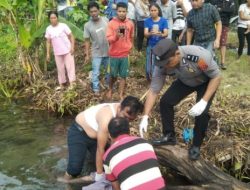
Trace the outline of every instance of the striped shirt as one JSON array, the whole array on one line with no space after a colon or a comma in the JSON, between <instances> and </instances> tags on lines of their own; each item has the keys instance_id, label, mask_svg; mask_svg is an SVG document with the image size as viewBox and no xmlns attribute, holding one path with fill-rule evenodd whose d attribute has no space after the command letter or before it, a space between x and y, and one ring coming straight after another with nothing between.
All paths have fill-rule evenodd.
<instances>
[{"instance_id":1,"label":"striped shirt","mask_svg":"<svg viewBox=\"0 0 250 190\"><path fill-rule=\"evenodd\" d=\"M165 184L158 166L158 161L152 146L144 139L127 135L120 135L107 151L105 153L103 158L104 162L104 166L106 177L109 181L114 181L118 180L121 190L131 190L129 189L138 190L143 190L147 189L154 190L165 189Z\"/></svg>"},{"instance_id":2,"label":"striped shirt","mask_svg":"<svg viewBox=\"0 0 250 190\"><path fill-rule=\"evenodd\" d=\"M194 37L196 42L205 42L214 41L216 37L215 23L221 20L219 13L215 7L213 5L209 4L203 4L201 8L196 9L192 9L188 14L187 19L187 28L191 28L194 29L195 34Z\"/></svg>"}]
</instances>

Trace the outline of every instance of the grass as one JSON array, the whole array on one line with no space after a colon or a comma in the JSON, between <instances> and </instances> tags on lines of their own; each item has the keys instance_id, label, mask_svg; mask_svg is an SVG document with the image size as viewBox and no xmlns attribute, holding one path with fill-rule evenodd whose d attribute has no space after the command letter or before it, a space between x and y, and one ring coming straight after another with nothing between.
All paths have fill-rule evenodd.
<instances>
[{"instance_id":1,"label":"grass","mask_svg":"<svg viewBox=\"0 0 250 190\"><path fill-rule=\"evenodd\" d=\"M235 93L241 95L250 95L250 84L249 86L250 80L250 61L249 56L243 54L239 60L236 59L237 55L237 49L232 48L234 49L231 49L227 50L226 55L226 60L227 70L223 71L222 72L223 78L222 83L220 87L220 91L221 89L227 93ZM229 32L228 43L234 45L234 47L237 47L238 45L237 33L233 32Z\"/></svg>"}]
</instances>

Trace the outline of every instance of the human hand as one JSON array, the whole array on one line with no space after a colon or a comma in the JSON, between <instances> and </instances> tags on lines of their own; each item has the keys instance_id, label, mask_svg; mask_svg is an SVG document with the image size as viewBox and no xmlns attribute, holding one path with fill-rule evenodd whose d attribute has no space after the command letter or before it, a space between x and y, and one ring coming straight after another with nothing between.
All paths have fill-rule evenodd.
<instances>
[{"instance_id":1,"label":"human hand","mask_svg":"<svg viewBox=\"0 0 250 190\"><path fill-rule=\"evenodd\" d=\"M143 132L147 132L148 122L149 115L148 117L148 115L144 115L142 118L141 123L140 121L139 128L140 135L143 139Z\"/></svg>"},{"instance_id":2,"label":"human hand","mask_svg":"<svg viewBox=\"0 0 250 190\"><path fill-rule=\"evenodd\" d=\"M104 173L98 174L96 171L95 174L95 180L96 182L101 180L105 179L105 174Z\"/></svg>"},{"instance_id":3,"label":"human hand","mask_svg":"<svg viewBox=\"0 0 250 190\"><path fill-rule=\"evenodd\" d=\"M71 47L70 52L71 55L75 54L74 53L74 49L75 48Z\"/></svg>"},{"instance_id":4,"label":"human hand","mask_svg":"<svg viewBox=\"0 0 250 190\"><path fill-rule=\"evenodd\" d=\"M214 42L214 48L216 49L220 47L220 43L219 40L216 39Z\"/></svg>"},{"instance_id":5,"label":"human hand","mask_svg":"<svg viewBox=\"0 0 250 190\"><path fill-rule=\"evenodd\" d=\"M193 117L195 117L201 115L205 109L207 105L207 102L204 100L202 99L197 103L189 110L188 114Z\"/></svg>"}]
</instances>

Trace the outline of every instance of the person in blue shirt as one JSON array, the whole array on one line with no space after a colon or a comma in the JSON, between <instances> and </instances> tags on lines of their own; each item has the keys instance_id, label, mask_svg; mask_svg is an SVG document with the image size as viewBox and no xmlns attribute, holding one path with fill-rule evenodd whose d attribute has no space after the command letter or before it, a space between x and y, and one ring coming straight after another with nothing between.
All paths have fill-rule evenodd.
<instances>
[{"instance_id":1,"label":"person in blue shirt","mask_svg":"<svg viewBox=\"0 0 250 190\"><path fill-rule=\"evenodd\" d=\"M144 36L148 39L147 43L146 58L146 77L149 82L150 82L154 67L154 62L155 58L153 54L152 53L152 48L162 39L166 38L168 35L168 24L167 20L160 16L162 16L161 10L158 4L151 4L149 7L150 14L150 18L146 19L144 23Z\"/></svg>"},{"instance_id":2,"label":"person in blue shirt","mask_svg":"<svg viewBox=\"0 0 250 190\"><path fill-rule=\"evenodd\" d=\"M108 0L107 4L107 8L105 9L104 13L110 21L113 17L117 16L116 15L116 7L117 3L124 2L122 3L128 4L128 0Z\"/></svg>"}]
</instances>

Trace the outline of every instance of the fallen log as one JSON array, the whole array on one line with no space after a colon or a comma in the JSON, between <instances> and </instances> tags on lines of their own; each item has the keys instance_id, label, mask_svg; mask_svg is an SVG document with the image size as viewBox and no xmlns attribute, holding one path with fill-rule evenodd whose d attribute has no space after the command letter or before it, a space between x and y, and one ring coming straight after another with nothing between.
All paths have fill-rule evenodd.
<instances>
[{"instance_id":1,"label":"fallen log","mask_svg":"<svg viewBox=\"0 0 250 190\"><path fill-rule=\"evenodd\" d=\"M193 161L189 160L187 150L180 147L181 146L175 145L177 146L160 146L154 147L159 161L161 165L171 168L179 172L189 180L192 184L197 186L190 186L190 188L187 185L186 188L182 187L176 189L194 189L194 190L199 189L211 189L218 190L216 189L225 190L250 190L250 185L242 182L225 173L207 161L206 161L201 158L197 161Z\"/></svg>"}]
</instances>

